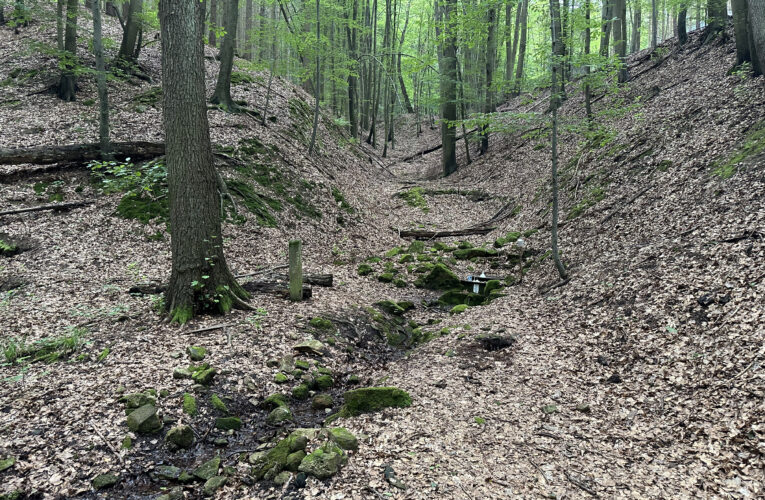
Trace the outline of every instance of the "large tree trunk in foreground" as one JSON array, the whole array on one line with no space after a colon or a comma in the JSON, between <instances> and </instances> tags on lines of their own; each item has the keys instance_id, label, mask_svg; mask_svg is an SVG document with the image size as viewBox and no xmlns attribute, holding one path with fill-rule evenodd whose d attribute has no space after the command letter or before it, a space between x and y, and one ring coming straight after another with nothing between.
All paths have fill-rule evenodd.
<instances>
[{"instance_id":1,"label":"large tree trunk in foreground","mask_svg":"<svg viewBox=\"0 0 765 500\"><path fill-rule=\"evenodd\" d=\"M77 64L76 60L77 24L77 17L79 5L77 0L67 0L65 40L64 46L65 50L63 56L62 67L62 71L57 90L57 94L59 98L65 101L75 101L76 79L74 71Z\"/></svg>"},{"instance_id":2,"label":"large tree trunk in foreground","mask_svg":"<svg viewBox=\"0 0 765 500\"><path fill-rule=\"evenodd\" d=\"M736 64L739 65L752 60L750 49L750 45L751 35L749 31L749 20L747 0L732 0L733 18L737 58Z\"/></svg>"},{"instance_id":3,"label":"large tree trunk in foreground","mask_svg":"<svg viewBox=\"0 0 765 500\"><path fill-rule=\"evenodd\" d=\"M183 324L197 314L228 312L233 307L249 308L243 301L248 295L235 280L227 265L223 251L217 174L214 168L205 97L203 36L205 31L205 3L185 0L161 0L159 8L162 51L162 76L164 95L163 115L165 128L170 210L172 269L169 285L165 297L165 305L172 320Z\"/></svg>"},{"instance_id":4,"label":"large tree trunk in foreground","mask_svg":"<svg viewBox=\"0 0 765 500\"><path fill-rule=\"evenodd\" d=\"M220 55L220 68L215 90L210 102L219 106L229 112L236 112L239 108L233 101L230 90L231 84L231 77L236 39L236 32L238 20L238 0L227 0L225 5L224 20L224 25L225 33Z\"/></svg>"},{"instance_id":5,"label":"large tree trunk in foreground","mask_svg":"<svg viewBox=\"0 0 765 500\"><path fill-rule=\"evenodd\" d=\"M765 73L765 0L747 0L750 28L750 50L753 66L754 73L757 75Z\"/></svg>"}]
</instances>

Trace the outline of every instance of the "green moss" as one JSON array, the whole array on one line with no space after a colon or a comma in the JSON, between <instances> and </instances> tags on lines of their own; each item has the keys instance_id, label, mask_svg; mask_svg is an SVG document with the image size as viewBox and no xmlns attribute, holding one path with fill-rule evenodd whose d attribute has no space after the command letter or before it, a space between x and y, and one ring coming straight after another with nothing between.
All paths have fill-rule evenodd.
<instances>
[{"instance_id":1,"label":"green moss","mask_svg":"<svg viewBox=\"0 0 765 500\"><path fill-rule=\"evenodd\" d=\"M391 300L385 300L374 303L380 309L390 314L399 316L405 314L406 310L395 302Z\"/></svg>"},{"instance_id":2,"label":"green moss","mask_svg":"<svg viewBox=\"0 0 765 500\"><path fill-rule=\"evenodd\" d=\"M404 254L400 255L399 259L399 263L405 263L412 262L414 261L414 257L410 254L406 253L408 254Z\"/></svg>"},{"instance_id":3,"label":"green moss","mask_svg":"<svg viewBox=\"0 0 765 500\"><path fill-rule=\"evenodd\" d=\"M383 260L382 259L382 258L378 256L367 257L366 262L367 262L371 264L378 263Z\"/></svg>"},{"instance_id":4,"label":"green moss","mask_svg":"<svg viewBox=\"0 0 765 500\"><path fill-rule=\"evenodd\" d=\"M416 254L423 253L425 250L425 244L423 241L419 240L414 240L410 245L408 249L408 253L412 254Z\"/></svg>"},{"instance_id":5,"label":"green moss","mask_svg":"<svg viewBox=\"0 0 765 500\"><path fill-rule=\"evenodd\" d=\"M273 378L274 382L278 384L282 384L287 382L288 378L285 374L281 373L276 373Z\"/></svg>"},{"instance_id":6,"label":"green moss","mask_svg":"<svg viewBox=\"0 0 765 500\"><path fill-rule=\"evenodd\" d=\"M666 172L673 166L673 162L670 160L662 160L657 167L657 170L661 172Z\"/></svg>"},{"instance_id":7,"label":"green moss","mask_svg":"<svg viewBox=\"0 0 765 500\"><path fill-rule=\"evenodd\" d=\"M461 304L454 306L450 311L450 315L460 314L467 310L469 306L466 304Z\"/></svg>"},{"instance_id":8,"label":"green moss","mask_svg":"<svg viewBox=\"0 0 765 500\"><path fill-rule=\"evenodd\" d=\"M231 85L234 86L253 83L256 80L252 76L246 73L236 71L232 71L231 76Z\"/></svg>"},{"instance_id":9,"label":"green moss","mask_svg":"<svg viewBox=\"0 0 765 500\"><path fill-rule=\"evenodd\" d=\"M292 389L292 394L293 398L300 400L304 400L308 398L309 394L309 388L307 384L301 384Z\"/></svg>"},{"instance_id":10,"label":"green moss","mask_svg":"<svg viewBox=\"0 0 765 500\"><path fill-rule=\"evenodd\" d=\"M377 279L381 282L385 283L389 283L393 281L395 277L393 273L387 272L379 275Z\"/></svg>"},{"instance_id":11,"label":"green moss","mask_svg":"<svg viewBox=\"0 0 765 500\"><path fill-rule=\"evenodd\" d=\"M167 196L156 200L133 193L127 193L121 200L117 207L116 214L121 217L127 219L135 219L147 223L155 219L167 220L169 215L169 204Z\"/></svg>"},{"instance_id":12,"label":"green moss","mask_svg":"<svg viewBox=\"0 0 765 500\"><path fill-rule=\"evenodd\" d=\"M498 238L494 243L494 247L498 248L502 247L508 243L513 243L517 241L521 236L520 232L515 231L513 232L509 232L503 237Z\"/></svg>"},{"instance_id":13,"label":"green moss","mask_svg":"<svg viewBox=\"0 0 765 500\"><path fill-rule=\"evenodd\" d=\"M311 383L311 387L315 389L322 390L326 390L332 387L334 384L333 378L329 375L324 374L314 378Z\"/></svg>"},{"instance_id":14,"label":"green moss","mask_svg":"<svg viewBox=\"0 0 765 500\"><path fill-rule=\"evenodd\" d=\"M403 249L399 247L395 247L385 253L385 257L390 259L402 253Z\"/></svg>"},{"instance_id":15,"label":"green moss","mask_svg":"<svg viewBox=\"0 0 765 500\"><path fill-rule=\"evenodd\" d=\"M357 267L357 273L361 276L366 276L372 273L373 272L373 268L369 264L363 263Z\"/></svg>"},{"instance_id":16,"label":"green moss","mask_svg":"<svg viewBox=\"0 0 765 500\"><path fill-rule=\"evenodd\" d=\"M196 416L198 412L196 400L194 396L188 393L184 393L183 398L183 412L191 416Z\"/></svg>"},{"instance_id":17,"label":"green moss","mask_svg":"<svg viewBox=\"0 0 765 500\"><path fill-rule=\"evenodd\" d=\"M256 216L256 219L259 225L265 227L277 227L277 221L268 208L273 208L260 195L256 193L249 184L235 179L228 179L226 182L227 187L230 191L239 195L242 199L244 204L251 213Z\"/></svg>"},{"instance_id":18,"label":"green moss","mask_svg":"<svg viewBox=\"0 0 765 500\"><path fill-rule=\"evenodd\" d=\"M146 91L135 96L132 100L136 107L141 106L145 107L150 106L156 108L158 103L162 100L163 96L163 91L161 86L156 86L158 87L153 87Z\"/></svg>"},{"instance_id":19,"label":"green moss","mask_svg":"<svg viewBox=\"0 0 765 500\"><path fill-rule=\"evenodd\" d=\"M226 430L239 430L242 425L241 419L237 417L221 417L217 418L216 417L215 426L217 429Z\"/></svg>"},{"instance_id":20,"label":"green moss","mask_svg":"<svg viewBox=\"0 0 765 500\"><path fill-rule=\"evenodd\" d=\"M524 231L523 236L527 238L537 233L538 231L538 229L529 229L531 230Z\"/></svg>"},{"instance_id":21,"label":"green moss","mask_svg":"<svg viewBox=\"0 0 765 500\"><path fill-rule=\"evenodd\" d=\"M420 187L415 187L406 191L399 193L399 197L402 199L410 206L422 209L422 210L427 211L427 202L424 197L424 189Z\"/></svg>"},{"instance_id":22,"label":"green moss","mask_svg":"<svg viewBox=\"0 0 765 500\"><path fill-rule=\"evenodd\" d=\"M447 292L441 296L438 300L439 303L445 305L459 305L463 304L471 306L475 306L482 305L485 301L485 297L482 295L470 292L459 290L453 290Z\"/></svg>"},{"instance_id":23,"label":"green moss","mask_svg":"<svg viewBox=\"0 0 765 500\"><path fill-rule=\"evenodd\" d=\"M313 327L322 330L334 330L334 326L331 320L325 318L319 317L315 317L310 320L309 324Z\"/></svg>"},{"instance_id":24,"label":"green moss","mask_svg":"<svg viewBox=\"0 0 765 500\"><path fill-rule=\"evenodd\" d=\"M467 260L475 258L482 258L495 257L499 254L495 249L475 248L470 248L468 249L459 249L454 251L454 258L461 260Z\"/></svg>"},{"instance_id":25,"label":"green moss","mask_svg":"<svg viewBox=\"0 0 765 500\"><path fill-rule=\"evenodd\" d=\"M434 265L431 271L426 275L419 278L415 281L415 286L433 290L447 290L461 287L461 283L458 277L453 271L443 264L439 263Z\"/></svg>"},{"instance_id":26,"label":"green moss","mask_svg":"<svg viewBox=\"0 0 765 500\"><path fill-rule=\"evenodd\" d=\"M219 411L225 414L230 413L227 407L220 397L216 394L211 394L210 401L213 407Z\"/></svg>"},{"instance_id":27,"label":"green moss","mask_svg":"<svg viewBox=\"0 0 765 500\"><path fill-rule=\"evenodd\" d=\"M334 199L340 209L350 214L355 212L354 208L347 202L342 193L338 188L332 187L331 191Z\"/></svg>"},{"instance_id":28,"label":"green moss","mask_svg":"<svg viewBox=\"0 0 765 500\"><path fill-rule=\"evenodd\" d=\"M404 280L400 278L397 278L393 280L392 284L398 288L406 288L409 284Z\"/></svg>"},{"instance_id":29,"label":"green moss","mask_svg":"<svg viewBox=\"0 0 765 500\"><path fill-rule=\"evenodd\" d=\"M12 243L6 241L0 238L0 255L9 256L13 255L17 253L18 247Z\"/></svg>"},{"instance_id":30,"label":"green moss","mask_svg":"<svg viewBox=\"0 0 765 500\"><path fill-rule=\"evenodd\" d=\"M605 198L605 191L600 187L595 187L589 191L589 193L578 203L574 206L566 217L566 220L571 220L581 215L585 211Z\"/></svg>"},{"instance_id":31,"label":"green moss","mask_svg":"<svg viewBox=\"0 0 765 500\"><path fill-rule=\"evenodd\" d=\"M339 417L350 417L365 413L378 411L385 408L392 407L397 407L402 408L411 406L412 401L410 396L406 391L393 387L367 387L348 391L344 393L344 404L339 413L327 419L327 423Z\"/></svg>"},{"instance_id":32,"label":"green moss","mask_svg":"<svg viewBox=\"0 0 765 500\"><path fill-rule=\"evenodd\" d=\"M743 142L727 158L716 161L713 165L714 169L713 174L723 179L727 179L733 176L737 171L740 163L751 157L765 152L765 119L752 127Z\"/></svg>"}]
</instances>

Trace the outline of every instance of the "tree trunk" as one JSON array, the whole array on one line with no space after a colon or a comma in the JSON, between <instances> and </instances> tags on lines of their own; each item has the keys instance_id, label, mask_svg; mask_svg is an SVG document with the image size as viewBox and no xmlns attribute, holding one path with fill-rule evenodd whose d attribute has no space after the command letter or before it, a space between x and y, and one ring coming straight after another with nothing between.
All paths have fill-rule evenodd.
<instances>
[{"instance_id":1,"label":"tree trunk","mask_svg":"<svg viewBox=\"0 0 765 500\"><path fill-rule=\"evenodd\" d=\"M76 84L75 69L77 65L76 49L77 35L77 18L79 5L77 0L67 0L65 40L64 47L65 51L62 55L62 71L57 90L57 94L59 98L65 101L75 101Z\"/></svg>"},{"instance_id":2,"label":"tree trunk","mask_svg":"<svg viewBox=\"0 0 765 500\"><path fill-rule=\"evenodd\" d=\"M397 70L398 78L404 105L407 113L413 113L414 111L404 80L402 70L402 55L406 31L408 26L409 18L409 9L411 4L410 2L407 6L406 16L404 26L401 32L397 57Z\"/></svg>"},{"instance_id":3,"label":"tree trunk","mask_svg":"<svg viewBox=\"0 0 765 500\"><path fill-rule=\"evenodd\" d=\"M589 81L589 76L591 72L589 61L589 57L591 50L591 30L590 26L591 10L591 0L585 0L585 30L584 51L586 63L585 66L585 85L584 90L585 110L588 126L593 125L593 117L591 103L591 87Z\"/></svg>"},{"instance_id":4,"label":"tree trunk","mask_svg":"<svg viewBox=\"0 0 765 500\"><path fill-rule=\"evenodd\" d=\"M138 39L138 34L141 28L142 22L141 18L143 11L143 0L130 0L128 7L127 17L119 52L117 57L120 61L131 64L135 63L136 44Z\"/></svg>"},{"instance_id":5,"label":"tree trunk","mask_svg":"<svg viewBox=\"0 0 765 500\"><path fill-rule=\"evenodd\" d=\"M103 51L102 34L101 4L100 0L96 0L92 5L93 25L94 32L93 39L93 47L96 65L96 76L99 100L99 141L101 148L101 153L104 158L109 158L111 151L109 132L109 110L106 74Z\"/></svg>"},{"instance_id":6,"label":"tree trunk","mask_svg":"<svg viewBox=\"0 0 765 500\"><path fill-rule=\"evenodd\" d=\"M231 77L236 39L236 33L238 18L238 0L226 0L224 15L224 28L226 32L224 37L220 55L220 66L215 90L210 100L211 103L219 106L227 112L239 112L239 107L232 99L230 90L231 84Z\"/></svg>"},{"instance_id":7,"label":"tree trunk","mask_svg":"<svg viewBox=\"0 0 765 500\"><path fill-rule=\"evenodd\" d=\"M631 41L630 53L634 53L640 51L641 35L642 13L641 2L637 1L634 8L634 17Z\"/></svg>"},{"instance_id":8,"label":"tree trunk","mask_svg":"<svg viewBox=\"0 0 765 500\"><path fill-rule=\"evenodd\" d=\"M246 0L245 17L245 27L243 35L244 45L244 58L250 61L253 59L253 45L252 41L253 21L253 0Z\"/></svg>"},{"instance_id":9,"label":"tree trunk","mask_svg":"<svg viewBox=\"0 0 765 500\"><path fill-rule=\"evenodd\" d=\"M210 0L209 19L209 34L208 32L209 45L216 48L216 34L218 18L217 13L217 0Z\"/></svg>"},{"instance_id":10,"label":"tree trunk","mask_svg":"<svg viewBox=\"0 0 765 500\"><path fill-rule=\"evenodd\" d=\"M205 29L204 2L189 2L185 0L162 0L159 5L162 53L163 111L166 141L170 210L172 267L171 276L165 298L165 306L172 320L183 324L196 314L228 312L232 307L249 307L242 301L249 296L236 282L225 261L219 208L218 175L214 167L205 99L203 37Z\"/></svg>"},{"instance_id":11,"label":"tree trunk","mask_svg":"<svg viewBox=\"0 0 765 500\"><path fill-rule=\"evenodd\" d=\"M517 66L512 95L515 96L519 96L522 88L522 82L525 58L527 41L528 0L522 0L521 6L520 31L520 37Z\"/></svg>"},{"instance_id":12,"label":"tree trunk","mask_svg":"<svg viewBox=\"0 0 765 500\"><path fill-rule=\"evenodd\" d=\"M684 45L686 43L688 38L687 33L686 25L687 7L684 5L682 5L678 13L677 22L677 26L678 40L680 45Z\"/></svg>"},{"instance_id":13,"label":"tree trunk","mask_svg":"<svg viewBox=\"0 0 765 500\"><path fill-rule=\"evenodd\" d=\"M484 113L488 115L495 111L494 105L494 97L492 88L494 69L496 65L497 39L496 41L496 9L491 5L487 11L487 38L486 63L485 96ZM484 124L482 128L480 152L483 154L487 152L489 146L488 125Z\"/></svg>"},{"instance_id":14,"label":"tree trunk","mask_svg":"<svg viewBox=\"0 0 765 500\"><path fill-rule=\"evenodd\" d=\"M565 86L565 81L563 77L563 68L565 64L565 47L562 37L564 34L559 0L550 0L551 7L555 7L554 12L551 12L551 28L554 33L553 47L553 59L552 64L556 69L557 83L551 86L551 91L559 101L566 99Z\"/></svg>"},{"instance_id":15,"label":"tree trunk","mask_svg":"<svg viewBox=\"0 0 765 500\"><path fill-rule=\"evenodd\" d=\"M736 65L740 65L746 62L750 62L752 58L750 51L750 43L749 20L747 0L732 0L733 18L737 58Z\"/></svg>"},{"instance_id":16,"label":"tree trunk","mask_svg":"<svg viewBox=\"0 0 765 500\"><path fill-rule=\"evenodd\" d=\"M315 145L317 133L319 115L320 105L320 93L319 89L320 75L320 0L316 0L316 36L315 87L315 105L312 134L308 151L309 156L313 153Z\"/></svg>"},{"instance_id":17,"label":"tree trunk","mask_svg":"<svg viewBox=\"0 0 765 500\"><path fill-rule=\"evenodd\" d=\"M616 17L613 28L614 50L619 58L620 64L618 72L618 82L623 83L627 82L628 78L626 59L626 29L627 25L626 20L626 0L615 0L615 11Z\"/></svg>"},{"instance_id":18,"label":"tree trunk","mask_svg":"<svg viewBox=\"0 0 765 500\"><path fill-rule=\"evenodd\" d=\"M609 56L609 40L611 37L614 22L612 20L614 16L614 0L603 0L602 9L602 35L599 54L604 58Z\"/></svg>"},{"instance_id":19,"label":"tree trunk","mask_svg":"<svg viewBox=\"0 0 765 500\"><path fill-rule=\"evenodd\" d=\"M727 21L727 0L707 0L707 16L708 18L707 33L704 43L708 43L720 33L724 31L725 25Z\"/></svg>"},{"instance_id":20,"label":"tree trunk","mask_svg":"<svg viewBox=\"0 0 765 500\"><path fill-rule=\"evenodd\" d=\"M751 39L750 52L752 60L754 73L758 75L765 73L765 0L747 0Z\"/></svg>"},{"instance_id":21,"label":"tree trunk","mask_svg":"<svg viewBox=\"0 0 765 500\"><path fill-rule=\"evenodd\" d=\"M348 76L348 109L349 133L352 138L358 138L358 124L356 116L357 110L357 91L358 53L357 48L358 38L358 30L356 27L356 23L358 15L358 0L351 0L352 6L352 13L350 16L346 12L346 19L350 19L350 23L346 23L346 35L351 65Z\"/></svg>"},{"instance_id":22,"label":"tree trunk","mask_svg":"<svg viewBox=\"0 0 765 500\"><path fill-rule=\"evenodd\" d=\"M505 97L509 98L511 93L506 90L510 88L513 76L518 40L518 31L520 7L516 10L516 17L514 29L511 29L511 24L513 5L511 1L506 1L506 13L505 33L506 41L505 45L506 53L505 78ZM513 33L512 40L510 36L511 31Z\"/></svg>"},{"instance_id":23,"label":"tree trunk","mask_svg":"<svg viewBox=\"0 0 765 500\"><path fill-rule=\"evenodd\" d=\"M551 93L552 125L552 155L551 159L552 167L552 219L551 238L552 256L561 279L566 279L567 272L561 261L558 246L558 216L559 206L557 163L558 163L557 140L557 130L558 126L557 111L560 102L558 97L555 93ZM554 56L558 51L557 48L560 44L559 39L560 16L558 0L550 0L551 25L552 39L552 51ZM561 61L553 59L552 68L552 88L555 89L557 85L558 71Z\"/></svg>"},{"instance_id":24,"label":"tree trunk","mask_svg":"<svg viewBox=\"0 0 765 500\"><path fill-rule=\"evenodd\" d=\"M445 0L441 6L437 0L435 1L437 38L440 42L440 53L439 62L440 78L441 124L442 152L441 163L444 176L448 176L457 170L456 155L456 132L454 124L457 118L456 101L456 82L457 78L456 40L455 27L451 22L451 14L456 6L456 0Z\"/></svg>"},{"instance_id":25,"label":"tree trunk","mask_svg":"<svg viewBox=\"0 0 765 500\"><path fill-rule=\"evenodd\" d=\"M56 20L57 36L57 47L60 52L64 50L64 5L66 4L66 0L57 0Z\"/></svg>"}]
</instances>

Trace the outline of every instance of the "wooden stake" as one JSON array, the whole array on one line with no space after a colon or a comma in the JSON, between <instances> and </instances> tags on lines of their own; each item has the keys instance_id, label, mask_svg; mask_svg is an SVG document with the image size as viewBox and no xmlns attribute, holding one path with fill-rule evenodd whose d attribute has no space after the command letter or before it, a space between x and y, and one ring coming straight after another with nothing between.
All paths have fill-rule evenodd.
<instances>
[{"instance_id":1,"label":"wooden stake","mask_svg":"<svg viewBox=\"0 0 765 500\"><path fill-rule=\"evenodd\" d=\"M302 300L303 294L302 252L302 242L299 240L293 240L289 242L289 281L290 299L293 301L298 301Z\"/></svg>"}]
</instances>

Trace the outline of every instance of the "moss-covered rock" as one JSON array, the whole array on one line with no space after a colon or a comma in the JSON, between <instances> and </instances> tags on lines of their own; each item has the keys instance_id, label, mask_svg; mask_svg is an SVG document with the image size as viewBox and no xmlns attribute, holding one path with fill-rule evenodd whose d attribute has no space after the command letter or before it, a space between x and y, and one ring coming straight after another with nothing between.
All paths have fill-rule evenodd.
<instances>
[{"instance_id":1,"label":"moss-covered rock","mask_svg":"<svg viewBox=\"0 0 765 500\"><path fill-rule=\"evenodd\" d=\"M334 326L331 320L325 318L319 317L315 317L310 320L309 324L313 327L322 330L334 330Z\"/></svg>"},{"instance_id":2,"label":"moss-covered rock","mask_svg":"<svg viewBox=\"0 0 765 500\"><path fill-rule=\"evenodd\" d=\"M294 346L293 349L299 352L305 353L313 355L323 356L325 347L320 341L313 339L308 339Z\"/></svg>"},{"instance_id":3,"label":"moss-covered rock","mask_svg":"<svg viewBox=\"0 0 765 500\"><path fill-rule=\"evenodd\" d=\"M187 353L192 361L202 361L205 357L208 351L204 347L194 346L187 346Z\"/></svg>"},{"instance_id":4,"label":"moss-covered rock","mask_svg":"<svg viewBox=\"0 0 765 500\"><path fill-rule=\"evenodd\" d=\"M319 479L326 479L333 476L338 473L340 469L347 461L347 456L341 448L331 443L328 443L323 446L315 450L303 459L298 469L299 471L313 476Z\"/></svg>"},{"instance_id":5,"label":"moss-covered rock","mask_svg":"<svg viewBox=\"0 0 765 500\"><path fill-rule=\"evenodd\" d=\"M326 390L330 388L334 385L334 381L332 377L326 374L323 374L318 376L313 379L310 385L311 388L319 390Z\"/></svg>"},{"instance_id":6,"label":"moss-covered rock","mask_svg":"<svg viewBox=\"0 0 765 500\"><path fill-rule=\"evenodd\" d=\"M217 418L216 417L215 426L217 429L226 430L239 430L242 425L241 419L237 417L221 417Z\"/></svg>"},{"instance_id":7,"label":"moss-covered rock","mask_svg":"<svg viewBox=\"0 0 765 500\"><path fill-rule=\"evenodd\" d=\"M295 463L298 457L302 460L305 455L304 451L307 445L307 437L295 431L286 438L278 442L276 446L267 452L254 453L248 458L253 467L251 473L257 479L272 479L283 470L297 470L300 462Z\"/></svg>"},{"instance_id":8,"label":"moss-covered rock","mask_svg":"<svg viewBox=\"0 0 765 500\"><path fill-rule=\"evenodd\" d=\"M344 395L344 404L340 411L327 420L331 421L338 417L350 417L365 413L378 411L384 408L391 407L407 407L411 405L411 397L406 391L393 387L368 387L346 391Z\"/></svg>"},{"instance_id":9,"label":"moss-covered rock","mask_svg":"<svg viewBox=\"0 0 765 500\"><path fill-rule=\"evenodd\" d=\"M414 260L414 258L412 254L406 253L399 256L398 262L404 264L402 263L407 263L415 261Z\"/></svg>"},{"instance_id":10,"label":"moss-covered rock","mask_svg":"<svg viewBox=\"0 0 765 500\"><path fill-rule=\"evenodd\" d=\"M183 449L190 448L194 442L194 433L190 426L186 425L178 425L169 430L165 438L166 444L172 449L178 448Z\"/></svg>"},{"instance_id":11,"label":"moss-covered rock","mask_svg":"<svg viewBox=\"0 0 765 500\"><path fill-rule=\"evenodd\" d=\"M373 267L369 264L365 263L361 263L357 268L357 271L358 275L362 276L366 276L372 273L373 271Z\"/></svg>"},{"instance_id":12,"label":"moss-covered rock","mask_svg":"<svg viewBox=\"0 0 765 500\"><path fill-rule=\"evenodd\" d=\"M226 476L213 476L206 481L203 486L203 494L206 496L213 496L218 489L225 485L228 479Z\"/></svg>"},{"instance_id":13,"label":"moss-covered rock","mask_svg":"<svg viewBox=\"0 0 765 500\"><path fill-rule=\"evenodd\" d=\"M205 364L198 368L193 371L192 375L192 379L195 383L203 385L208 386L212 384L213 380L217 373L216 369L212 367L205 363Z\"/></svg>"},{"instance_id":14,"label":"moss-covered rock","mask_svg":"<svg viewBox=\"0 0 765 500\"><path fill-rule=\"evenodd\" d=\"M460 314L466 311L469 307L467 304L461 304L454 306L449 312L451 315Z\"/></svg>"},{"instance_id":15,"label":"moss-covered rock","mask_svg":"<svg viewBox=\"0 0 765 500\"><path fill-rule=\"evenodd\" d=\"M350 450L354 451L358 450L358 439L344 427L336 427L329 430L329 438L337 444L341 448L344 450Z\"/></svg>"},{"instance_id":16,"label":"moss-covered rock","mask_svg":"<svg viewBox=\"0 0 765 500\"><path fill-rule=\"evenodd\" d=\"M391 300L385 300L374 303L376 306L386 313L398 316L403 315L406 311L395 302Z\"/></svg>"},{"instance_id":17,"label":"moss-covered rock","mask_svg":"<svg viewBox=\"0 0 765 500\"><path fill-rule=\"evenodd\" d=\"M126 409L133 409L138 408L145 405L156 405L156 398L147 392L140 393L133 393L122 396L121 400L124 404Z\"/></svg>"},{"instance_id":18,"label":"moss-covered rock","mask_svg":"<svg viewBox=\"0 0 765 500\"><path fill-rule=\"evenodd\" d=\"M115 486L119 481L119 477L114 474L108 473L106 474L101 474L93 478L91 482L93 489L97 491Z\"/></svg>"},{"instance_id":19,"label":"moss-covered rock","mask_svg":"<svg viewBox=\"0 0 765 500\"><path fill-rule=\"evenodd\" d=\"M433 290L448 290L462 287L460 281L456 274L444 264L439 263L434 265L428 274L419 278L415 282L415 286Z\"/></svg>"},{"instance_id":20,"label":"moss-covered rock","mask_svg":"<svg viewBox=\"0 0 765 500\"><path fill-rule=\"evenodd\" d=\"M217 475L220 467L221 461L220 457L217 456L212 459L202 464L198 467L192 472L193 476L194 476L201 480L206 481L212 477Z\"/></svg>"},{"instance_id":21,"label":"moss-covered rock","mask_svg":"<svg viewBox=\"0 0 765 500\"><path fill-rule=\"evenodd\" d=\"M390 283L395 279L395 275L394 274L389 272L387 272L380 274L377 278L377 280L383 283Z\"/></svg>"},{"instance_id":22,"label":"moss-covered rock","mask_svg":"<svg viewBox=\"0 0 765 500\"><path fill-rule=\"evenodd\" d=\"M183 408L183 412L190 416L196 416L198 412L196 400L194 396L188 393L184 393L182 406Z\"/></svg>"},{"instance_id":23,"label":"moss-covered rock","mask_svg":"<svg viewBox=\"0 0 765 500\"><path fill-rule=\"evenodd\" d=\"M392 258L398 255L403 252L403 249L399 247L395 247L389 250L384 254L386 258Z\"/></svg>"},{"instance_id":24,"label":"moss-covered rock","mask_svg":"<svg viewBox=\"0 0 765 500\"><path fill-rule=\"evenodd\" d=\"M279 384L283 384L287 382L288 381L288 377L284 374L280 372L275 374L273 379L275 383Z\"/></svg>"},{"instance_id":25,"label":"moss-covered rock","mask_svg":"<svg viewBox=\"0 0 765 500\"><path fill-rule=\"evenodd\" d=\"M332 396L329 394L323 393L315 396L312 400L311 408L315 410L321 410L332 407L334 403Z\"/></svg>"},{"instance_id":26,"label":"moss-covered rock","mask_svg":"<svg viewBox=\"0 0 765 500\"><path fill-rule=\"evenodd\" d=\"M304 400L308 398L309 394L309 388L307 384L303 383L293 388L292 393L292 397L299 400Z\"/></svg>"},{"instance_id":27,"label":"moss-covered rock","mask_svg":"<svg viewBox=\"0 0 765 500\"><path fill-rule=\"evenodd\" d=\"M498 248L502 247L508 243L513 243L521 237L521 233L517 231L507 232L504 237L497 238L494 243L494 247Z\"/></svg>"},{"instance_id":28,"label":"moss-covered rock","mask_svg":"<svg viewBox=\"0 0 765 500\"><path fill-rule=\"evenodd\" d=\"M272 410L268 415L266 419L267 424L274 426L279 426L293 420L293 415L289 408L285 406L281 406Z\"/></svg>"},{"instance_id":29,"label":"moss-covered rock","mask_svg":"<svg viewBox=\"0 0 765 500\"><path fill-rule=\"evenodd\" d=\"M288 455L285 462L284 469L291 471L297 471L302 461L306 456L306 452L303 450L298 450Z\"/></svg>"},{"instance_id":30,"label":"moss-covered rock","mask_svg":"<svg viewBox=\"0 0 765 500\"><path fill-rule=\"evenodd\" d=\"M267 397L262 403L264 407L268 409L272 409L280 407L288 407L287 398L284 394L279 393L275 393Z\"/></svg>"},{"instance_id":31,"label":"moss-covered rock","mask_svg":"<svg viewBox=\"0 0 765 500\"><path fill-rule=\"evenodd\" d=\"M453 290L445 293L439 297L438 301L440 304L453 306L463 304L471 306L477 306L483 304L486 298L483 295L461 290Z\"/></svg>"},{"instance_id":32,"label":"moss-covered rock","mask_svg":"<svg viewBox=\"0 0 765 500\"><path fill-rule=\"evenodd\" d=\"M425 250L425 244L423 241L419 240L413 240L408 249L408 253L413 254L419 254L424 252Z\"/></svg>"},{"instance_id":33,"label":"moss-covered rock","mask_svg":"<svg viewBox=\"0 0 765 500\"><path fill-rule=\"evenodd\" d=\"M162 427L162 423L158 417L156 407L150 404L146 404L132 411L127 417L127 424L131 431L141 434L148 434L158 432Z\"/></svg>"},{"instance_id":34,"label":"moss-covered rock","mask_svg":"<svg viewBox=\"0 0 765 500\"><path fill-rule=\"evenodd\" d=\"M499 254L495 249L479 248L470 248L468 249L461 249L455 250L453 254L456 259L461 260L468 260L474 258L484 258L495 257Z\"/></svg>"}]
</instances>

